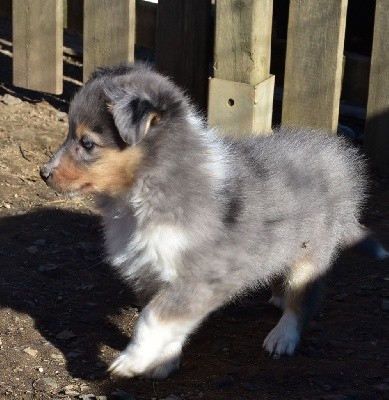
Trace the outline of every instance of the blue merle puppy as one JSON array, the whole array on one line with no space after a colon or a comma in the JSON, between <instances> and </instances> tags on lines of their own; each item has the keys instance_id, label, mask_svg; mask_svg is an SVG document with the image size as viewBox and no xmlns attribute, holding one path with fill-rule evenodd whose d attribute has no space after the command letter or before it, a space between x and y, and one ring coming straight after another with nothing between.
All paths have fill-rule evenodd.
<instances>
[{"instance_id":1,"label":"blue merle puppy","mask_svg":"<svg viewBox=\"0 0 389 400\"><path fill-rule=\"evenodd\" d=\"M190 335L211 312L250 289L266 284L273 284L273 296L270 301L283 310L282 317L264 341L264 348L273 355L292 354L299 342L302 328L316 283L328 270L339 250L365 238L367 233L358 221L365 196L365 165L357 151L343 140L329 133L295 128L281 128L266 136L246 136L236 139L225 137L209 127L176 85L144 64L134 64L96 70L71 103L69 115L69 133L62 147L41 170L41 176L51 188L69 194L94 194L103 217L106 245L110 263L135 290L144 306L136 325L131 342L112 364L110 370L116 374L129 377L144 375L156 378L166 377L178 366L184 344Z\"/></svg>"}]
</instances>

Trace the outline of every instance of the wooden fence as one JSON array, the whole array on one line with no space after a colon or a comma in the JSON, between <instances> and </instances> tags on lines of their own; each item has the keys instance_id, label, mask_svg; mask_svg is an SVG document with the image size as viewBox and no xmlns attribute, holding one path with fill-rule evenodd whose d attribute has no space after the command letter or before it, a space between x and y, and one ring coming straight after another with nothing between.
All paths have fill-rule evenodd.
<instances>
[{"instance_id":1,"label":"wooden fence","mask_svg":"<svg viewBox=\"0 0 389 400\"><path fill-rule=\"evenodd\" d=\"M124 60L133 61L135 44L149 48L154 52L157 69L173 77L178 84L186 88L199 107L207 111L209 124L239 132L261 132L271 130L275 80L282 78L282 124L310 126L337 131L341 90L349 75L344 55L344 45L348 0L289 0L285 65L271 73L271 65L277 65L277 49L274 45L273 0L159 0L158 5L141 0L14 0L3 0L3 10L12 11L13 27L13 81L15 85L30 89L58 94L62 93L63 69L63 27L81 32L83 39L83 76L85 81L94 66L112 64ZM368 93L365 134L366 151L374 165L389 173L389 40L389 0L376 0L372 54L363 77L368 83Z\"/></svg>"}]
</instances>

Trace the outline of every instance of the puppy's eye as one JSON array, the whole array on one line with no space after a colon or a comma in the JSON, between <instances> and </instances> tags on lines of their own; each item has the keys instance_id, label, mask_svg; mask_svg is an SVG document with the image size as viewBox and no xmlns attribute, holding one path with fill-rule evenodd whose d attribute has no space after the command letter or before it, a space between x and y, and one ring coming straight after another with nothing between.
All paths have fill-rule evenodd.
<instances>
[{"instance_id":1,"label":"puppy's eye","mask_svg":"<svg viewBox=\"0 0 389 400\"><path fill-rule=\"evenodd\" d=\"M83 148L87 149L85 150L90 150L94 147L94 143L91 141L86 137L82 137L80 141L81 144Z\"/></svg>"}]
</instances>

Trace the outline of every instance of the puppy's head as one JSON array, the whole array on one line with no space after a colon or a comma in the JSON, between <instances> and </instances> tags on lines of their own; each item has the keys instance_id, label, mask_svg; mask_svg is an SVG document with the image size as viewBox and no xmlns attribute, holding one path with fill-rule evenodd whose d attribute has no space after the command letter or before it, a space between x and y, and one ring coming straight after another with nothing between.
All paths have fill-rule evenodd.
<instances>
[{"instance_id":1,"label":"puppy's head","mask_svg":"<svg viewBox=\"0 0 389 400\"><path fill-rule=\"evenodd\" d=\"M105 194L114 196L126 191L134 182L137 172L142 165L147 149L147 143L151 143L187 115L189 106L183 93L166 78L158 74L143 64L134 64L96 70L86 84L75 96L70 106L69 115L69 130L66 140L58 151L41 169L41 177L48 185L61 192L72 194Z\"/></svg>"}]
</instances>

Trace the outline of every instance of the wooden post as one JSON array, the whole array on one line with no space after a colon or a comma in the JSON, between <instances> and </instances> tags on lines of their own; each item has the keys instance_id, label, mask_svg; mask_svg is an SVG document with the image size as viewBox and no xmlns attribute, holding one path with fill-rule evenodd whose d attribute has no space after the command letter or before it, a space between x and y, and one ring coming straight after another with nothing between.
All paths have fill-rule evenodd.
<instances>
[{"instance_id":1,"label":"wooden post","mask_svg":"<svg viewBox=\"0 0 389 400\"><path fill-rule=\"evenodd\" d=\"M1 0L0 3L0 15L11 16L12 14L12 0Z\"/></svg>"},{"instance_id":2,"label":"wooden post","mask_svg":"<svg viewBox=\"0 0 389 400\"><path fill-rule=\"evenodd\" d=\"M134 60L135 18L135 0L117 0L113 1L107 0L84 0L84 42L83 77L84 81L88 80L90 74L95 67L112 65L116 63Z\"/></svg>"},{"instance_id":3,"label":"wooden post","mask_svg":"<svg viewBox=\"0 0 389 400\"><path fill-rule=\"evenodd\" d=\"M57 94L62 94L63 54L63 8L61 0L13 0L13 85L23 87L29 89Z\"/></svg>"},{"instance_id":4,"label":"wooden post","mask_svg":"<svg viewBox=\"0 0 389 400\"><path fill-rule=\"evenodd\" d=\"M301 125L321 128L336 132L338 123L345 28L347 5L347 0L290 0L289 17L287 40L286 63L282 112L282 125Z\"/></svg>"},{"instance_id":5,"label":"wooden post","mask_svg":"<svg viewBox=\"0 0 389 400\"><path fill-rule=\"evenodd\" d=\"M269 75L273 0L217 0L216 5L216 19L214 61L214 77L210 82L208 116L209 124L237 134L267 132L271 131L271 125L274 83L274 76Z\"/></svg>"},{"instance_id":6,"label":"wooden post","mask_svg":"<svg viewBox=\"0 0 389 400\"><path fill-rule=\"evenodd\" d=\"M150 49L155 50L156 46L156 42L157 16L157 12L158 4L149 2L142 0L136 0L136 23L135 42L136 44Z\"/></svg>"},{"instance_id":7,"label":"wooden post","mask_svg":"<svg viewBox=\"0 0 389 400\"><path fill-rule=\"evenodd\" d=\"M65 0L63 4L66 4L66 20L67 22L66 27L69 31L74 32L78 32L76 33L82 34L83 30L83 0Z\"/></svg>"},{"instance_id":8,"label":"wooden post","mask_svg":"<svg viewBox=\"0 0 389 400\"><path fill-rule=\"evenodd\" d=\"M365 145L366 151L371 160L372 164L388 174L389 172L389 46L388 42L389 32L389 2L386 0L376 0L376 4L373 43L370 76L365 135Z\"/></svg>"},{"instance_id":9,"label":"wooden post","mask_svg":"<svg viewBox=\"0 0 389 400\"><path fill-rule=\"evenodd\" d=\"M159 71L173 78L176 83L188 91L189 95L201 109L205 110L207 102L208 74L210 27L210 0L159 0L157 12L156 59L156 66Z\"/></svg>"}]
</instances>

